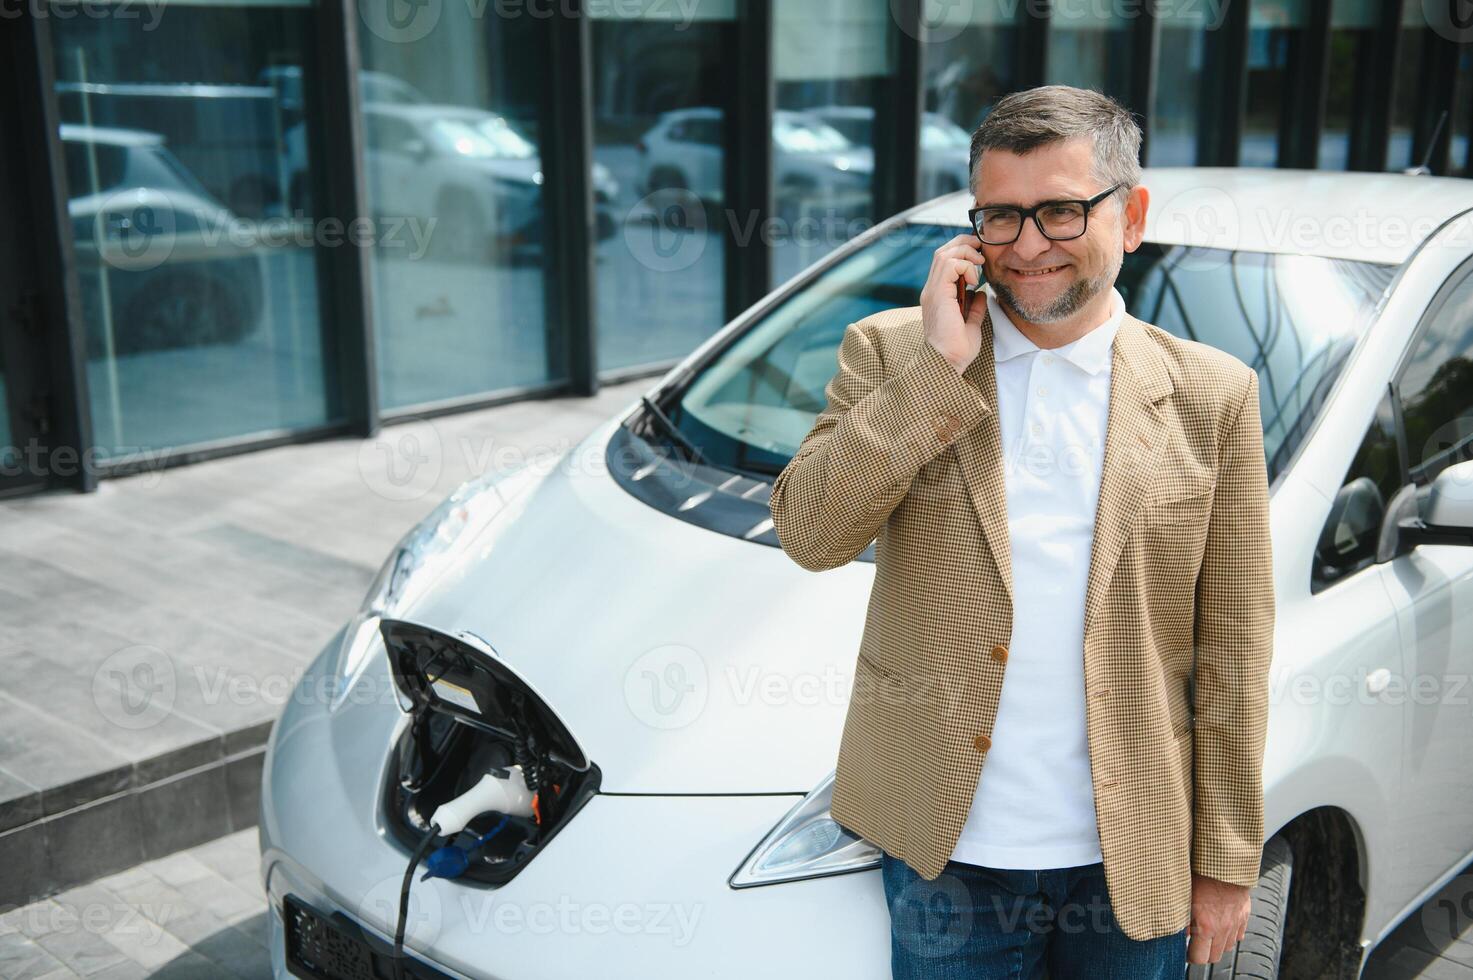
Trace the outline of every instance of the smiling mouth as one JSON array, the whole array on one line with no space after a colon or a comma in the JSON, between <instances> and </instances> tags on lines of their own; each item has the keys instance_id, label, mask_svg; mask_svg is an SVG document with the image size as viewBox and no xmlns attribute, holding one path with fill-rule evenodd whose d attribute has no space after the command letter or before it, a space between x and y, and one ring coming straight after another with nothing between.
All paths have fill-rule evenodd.
<instances>
[{"instance_id":1,"label":"smiling mouth","mask_svg":"<svg viewBox=\"0 0 1473 980\"><path fill-rule=\"evenodd\" d=\"M1039 270L1027 270L1013 269L1014 273L1025 278L1036 278L1050 275L1066 267L1065 265L1058 265Z\"/></svg>"}]
</instances>

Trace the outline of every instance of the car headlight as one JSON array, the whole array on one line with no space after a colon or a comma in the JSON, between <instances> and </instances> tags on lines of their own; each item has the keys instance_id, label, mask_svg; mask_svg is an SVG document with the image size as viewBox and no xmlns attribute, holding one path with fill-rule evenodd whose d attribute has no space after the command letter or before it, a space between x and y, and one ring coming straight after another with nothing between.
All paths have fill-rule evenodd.
<instances>
[{"instance_id":1,"label":"car headlight","mask_svg":"<svg viewBox=\"0 0 1473 980\"><path fill-rule=\"evenodd\" d=\"M876 845L847 831L833 819L830 812L834 775L830 774L799 803L769 832L732 876L728 884L734 888L764 885L868 869L880 865L881 851Z\"/></svg>"},{"instance_id":2,"label":"car headlight","mask_svg":"<svg viewBox=\"0 0 1473 980\"><path fill-rule=\"evenodd\" d=\"M395 617L465 551L515 494L527 485L531 470L524 466L480 476L463 483L397 543L373 580L360 607L345 630L336 658L329 711L339 708L374 655L384 650L378 626L382 617Z\"/></svg>"}]
</instances>

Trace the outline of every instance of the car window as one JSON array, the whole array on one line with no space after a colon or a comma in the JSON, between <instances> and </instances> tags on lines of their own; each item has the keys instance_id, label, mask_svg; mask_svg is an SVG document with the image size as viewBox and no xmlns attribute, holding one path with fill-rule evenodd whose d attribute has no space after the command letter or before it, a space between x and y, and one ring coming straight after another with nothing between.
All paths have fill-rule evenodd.
<instances>
[{"instance_id":1,"label":"car window","mask_svg":"<svg viewBox=\"0 0 1473 980\"><path fill-rule=\"evenodd\" d=\"M773 126L774 141L780 149L792 153L836 152L852 148L852 144L836 129L814 117L791 116L775 118Z\"/></svg>"},{"instance_id":2,"label":"car window","mask_svg":"<svg viewBox=\"0 0 1473 980\"><path fill-rule=\"evenodd\" d=\"M69 197L76 198L108 191L120 186L125 169L125 149L114 145L69 139L63 142Z\"/></svg>"},{"instance_id":3,"label":"car window","mask_svg":"<svg viewBox=\"0 0 1473 980\"><path fill-rule=\"evenodd\" d=\"M420 140L419 135L415 127L404 121L384 114L370 112L365 114L367 144L379 151L406 152Z\"/></svg>"},{"instance_id":4,"label":"car window","mask_svg":"<svg viewBox=\"0 0 1473 980\"><path fill-rule=\"evenodd\" d=\"M1406 436L1411 478L1418 488L1418 512L1424 519L1428 495L1426 490L1445 467L1473 458L1473 275L1465 275L1438 307L1413 345L1396 383Z\"/></svg>"},{"instance_id":5,"label":"car window","mask_svg":"<svg viewBox=\"0 0 1473 980\"><path fill-rule=\"evenodd\" d=\"M1388 506L1404 482L1391 395L1389 391L1383 397L1347 471L1316 544L1311 576L1311 592L1315 593L1374 563L1381 530Z\"/></svg>"},{"instance_id":6,"label":"car window","mask_svg":"<svg viewBox=\"0 0 1473 980\"><path fill-rule=\"evenodd\" d=\"M721 119L704 117L695 117L688 121L686 133L686 140L710 146L719 146L721 141Z\"/></svg>"},{"instance_id":7,"label":"car window","mask_svg":"<svg viewBox=\"0 0 1473 980\"><path fill-rule=\"evenodd\" d=\"M1356 340L1367 329L1395 267L1310 257L1166 246L1148 242L1124 256L1117 284L1131 313L1177 335L1227 350L1258 370L1269 477L1276 477L1301 443ZM885 234L824 270L750 327L692 377L673 403L673 420L710 460L755 471L781 471L825 405L825 385L837 369L837 349L848 324L880 310L916 306L936 248L958 233L952 226L913 225Z\"/></svg>"}]
</instances>

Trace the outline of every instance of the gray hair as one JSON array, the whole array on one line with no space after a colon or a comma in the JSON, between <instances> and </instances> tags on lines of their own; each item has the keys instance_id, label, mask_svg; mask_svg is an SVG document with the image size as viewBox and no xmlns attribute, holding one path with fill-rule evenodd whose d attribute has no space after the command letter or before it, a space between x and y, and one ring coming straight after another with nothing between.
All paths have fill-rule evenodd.
<instances>
[{"instance_id":1,"label":"gray hair","mask_svg":"<svg viewBox=\"0 0 1473 980\"><path fill-rule=\"evenodd\" d=\"M1012 93L1001 98L971 137L969 168L969 188L976 189L983 150L998 149L1022 155L1040 147L1076 137L1093 137L1092 177L1103 188L1121 182L1126 189L1141 182L1139 156L1142 132L1132 113L1115 100L1097 91L1054 83Z\"/></svg>"}]
</instances>

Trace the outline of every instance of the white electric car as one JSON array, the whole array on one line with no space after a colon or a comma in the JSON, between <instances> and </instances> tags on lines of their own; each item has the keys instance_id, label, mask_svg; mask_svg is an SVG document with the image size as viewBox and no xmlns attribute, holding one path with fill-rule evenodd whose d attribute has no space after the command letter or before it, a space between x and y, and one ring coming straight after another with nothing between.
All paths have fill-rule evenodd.
<instances>
[{"instance_id":1,"label":"white electric car","mask_svg":"<svg viewBox=\"0 0 1473 980\"><path fill-rule=\"evenodd\" d=\"M829 819L830 783L874 570L872 549L824 574L805 571L780 550L769 519L769 487L821 411L845 326L877 310L915 305L935 247L961 232L970 196L960 193L929 201L871 229L753 306L552 465L484 475L463 486L396 547L353 622L316 659L272 732L265 764L260 832L276 976L389 977L399 932L406 977L888 977L891 929L874 847ZM1117 284L1134 314L1175 334L1227 350L1260 371L1278 612L1265 778L1268 839L1251 934L1211 969L1214 976L1357 977L1372 946L1461 868L1473 849L1473 690L1473 344L1473 182L1429 176L1168 167L1145 172L1151 194L1146 242L1126 256ZM425 835L490 774L502 809L478 815L448 844ZM446 847L415 871L400 931L402 881L420 846Z\"/></svg>"}]
</instances>

